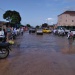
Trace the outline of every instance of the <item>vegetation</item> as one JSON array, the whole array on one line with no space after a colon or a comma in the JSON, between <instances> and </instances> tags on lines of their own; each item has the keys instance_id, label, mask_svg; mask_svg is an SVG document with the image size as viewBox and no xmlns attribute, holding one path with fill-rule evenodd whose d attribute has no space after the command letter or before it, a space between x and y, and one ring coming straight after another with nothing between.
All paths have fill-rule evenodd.
<instances>
[{"instance_id":1,"label":"vegetation","mask_svg":"<svg viewBox=\"0 0 75 75\"><path fill-rule=\"evenodd\" d=\"M41 27L37 25L36 28L40 28Z\"/></svg>"},{"instance_id":2,"label":"vegetation","mask_svg":"<svg viewBox=\"0 0 75 75\"><path fill-rule=\"evenodd\" d=\"M48 27L48 25L49 24L46 23L42 24L42 27Z\"/></svg>"},{"instance_id":3,"label":"vegetation","mask_svg":"<svg viewBox=\"0 0 75 75\"><path fill-rule=\"evenodd\" d=\"M18 13L20 12L14 11L9 10L7 11L3 14L3 18L10 22L10 23L15 24L20 24L21 18L20 14Z\"/></svg>"},{"instance_id":4,"label":"vegetation","mask_svg":"<svg viewBox=\"0 0 75 75\"><path fill-rule=\"evenodd\" d=\"M31 27L31 25L29 24L25 25L28 27Z\"/></svg>"}]
</instances>

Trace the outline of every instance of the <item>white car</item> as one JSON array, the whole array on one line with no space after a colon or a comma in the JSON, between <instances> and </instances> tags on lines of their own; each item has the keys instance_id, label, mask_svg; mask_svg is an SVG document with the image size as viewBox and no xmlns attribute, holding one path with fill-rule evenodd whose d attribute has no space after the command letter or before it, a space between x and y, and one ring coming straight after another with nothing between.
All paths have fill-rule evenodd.
<instances>
[{"instance_id":1,"label":"white car","mask_svg":"<svg viewBox=\"0 0 75 75\"><path fill-rule=\"evenodd\" d=\"M74 36L75 34L75 30L71 30L71 31L73 34Z\"/></svg>"},{"instance_id":2,"label":"white car","mask_svg":"<svg viewBox=\"0 0 75 75\"><path fill-rule=\"evenodd\" d=\"M37 35L43 35L43 30L41 29L37 29L36 32Z\"/></svg>"},{"instance_id":3,"label":"white car","mask_svg":"<svg viewBox=\"0 0 75 75\"><path fill-rule=\"evenodd\" d=\"M58 29L58 35L65 35L65 31L62 29Z\"/></svg>"},{"instance_id":4,"label":"white car","mask_svg":"<svg viewBox=\"0 0 75 75\"><path fill-rule=\"evenodd\" d=\"M29 31L29 33L35 33L36 31L36 29L34 28L30 28Z\"/></svg>"}]
</instances>

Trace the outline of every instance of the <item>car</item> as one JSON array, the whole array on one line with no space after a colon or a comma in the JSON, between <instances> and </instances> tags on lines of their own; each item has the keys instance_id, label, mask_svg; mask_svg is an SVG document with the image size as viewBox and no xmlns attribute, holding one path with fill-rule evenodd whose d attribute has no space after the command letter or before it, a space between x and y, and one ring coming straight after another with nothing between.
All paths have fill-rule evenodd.
<instances>
[{"instance_id":1,"label":"car","mask_svg":"<svg viewBox=\"0 0 75 75\"><path fill-rule=\"evenodd\" d=\"M37 35L43 35L43 30L41 29L37 29L36 32Z\"/></svg>"},{"instance_id":2,"label":"car","mask_svg":"<svg viewBox=\"0 0 75 75\"><path fill-rule=\"evenodd\" d=\"M57 28L53 30L53 33L60 36L65 36L65 30L62 28Z\"/></svg>"},{"instance_id":3,"label":"car","mask_svg":"<svg viewBox=\"0 0 75 75\"><path fill-rule=\"evenodd\" d=\"M49 29L43 29L43 33L50 33L53 32Z\"/></svg>"},{"instance_id":4,"label":"car","mask_svg":"<svg viewBox=\"0 0 75 75\"><path fill-rule=\"evenodd\" d=\"M73 34L75 37L75 29L71 29L73 30L70 30Z\"/></svg>"},{"instance_id":5,"label":"car","mask_svg":"<svg viewBox=\"0 0 75 75\"><path fill-rule=\"evenodd\" d=\"M68 34L70 31L71 30L65 29L65 34Z\"/></svg>"},{"instance_id":6,"label":"car","mask_svg":"<svg viewBox=\"0 0 75 75\"><path fill-rule=\"evenodd\" d=\"M65 35L65 31L62 29L58 29L58 35L60 36L64 36Z\"/></svg>"},{"instance_id":7,"label":"car","mask_svg":"<svg viewBox=\"0 0 75 75\"><path fill-rule=\"evenodd\" d=\"M36 29L34 28L30 28L29 31L29 33L35 33L36 31Z\"/></svg>"}]
</instances>

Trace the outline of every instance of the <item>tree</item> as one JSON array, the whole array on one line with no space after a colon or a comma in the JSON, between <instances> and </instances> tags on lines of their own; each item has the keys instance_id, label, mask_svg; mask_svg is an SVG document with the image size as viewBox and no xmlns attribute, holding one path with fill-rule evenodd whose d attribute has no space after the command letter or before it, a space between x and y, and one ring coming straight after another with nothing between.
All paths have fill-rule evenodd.
<instances>
[{"instance_id":1,"label":"tree","mask_svg":"<svg viewBox=\"0 0 75 75\"><path fill-rule=\"evenodd\" d=\"M41 27L37 25L36 27L37 29Z\"/></svg>"},{"instance_id":2,"label":"tree","mask_svg":"<svg viewBox=\"0 0 75 75\"><path fill-rule=\"evenodd\" d=\"M15 24L19 24L21 20L21 17L19 13L20 12L14 11L9 10L7 11L3 14L3 18L10 22L11 23Z\"/></svg>"},{"instance_id":3,"label":"tree","mask_svg":"<svg viewBox=\"0 0 75 75\"><path fill-rule=\"evenodd\" d=\"M31 25L29 24L25 25L28 27L31 27Z\"/></svg>"},{"instance_id":4,"label":"tree","mask_svg":"<svg viewBox=\"0 0 75 75\"><path fill-rule=\"evenodd\" d=\"M42 24L42 27L48 27L48 25L49 24L46 23Z\"/></svg>"}]
</instances>

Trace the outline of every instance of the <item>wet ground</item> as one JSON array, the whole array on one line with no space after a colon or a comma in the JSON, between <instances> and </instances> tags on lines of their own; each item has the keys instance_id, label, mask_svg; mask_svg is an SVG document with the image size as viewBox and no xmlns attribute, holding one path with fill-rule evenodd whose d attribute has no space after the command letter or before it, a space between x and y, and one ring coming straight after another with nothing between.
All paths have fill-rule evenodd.
<instances>
[{"instance_id":1,"label":"wet ground","mask_svg":"<svg viewBox=\"0 0 75 75\"><path fill-rule=\"evenodd\" d=\"M0 75L75 75L75 40L68 40L66 36L64 37L59 36L61 37L59 37L52 34L46 34L42 35L30 34L27 32L25 32L23 36L21 36L17 37L16 44L15 46L12 46L12 51L11 51L9 56L5 59L0 60Z\"/></svg>"}]
</instances>

